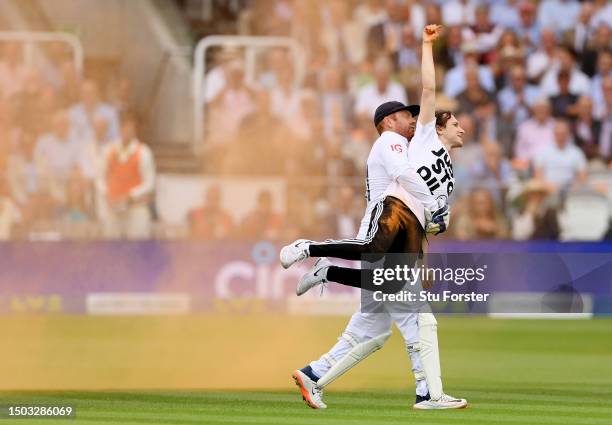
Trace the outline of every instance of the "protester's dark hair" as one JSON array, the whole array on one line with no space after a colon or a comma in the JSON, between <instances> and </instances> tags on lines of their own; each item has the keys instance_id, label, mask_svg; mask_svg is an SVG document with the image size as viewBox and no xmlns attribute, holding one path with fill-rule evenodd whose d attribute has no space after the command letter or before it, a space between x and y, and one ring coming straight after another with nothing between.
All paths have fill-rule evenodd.
<instances>
[{"instance_id":1,"label":"protester's dark hair","mask_svg":"<svg viewBox=\"0 0 612 425\"><path fill-rule=\"evenodd\" d=\"M452 114L453 113L449 110L439 110L435 112L436 123L436 127L445 128L447 121L451 118Z\"/></svg>"}]
</instances>

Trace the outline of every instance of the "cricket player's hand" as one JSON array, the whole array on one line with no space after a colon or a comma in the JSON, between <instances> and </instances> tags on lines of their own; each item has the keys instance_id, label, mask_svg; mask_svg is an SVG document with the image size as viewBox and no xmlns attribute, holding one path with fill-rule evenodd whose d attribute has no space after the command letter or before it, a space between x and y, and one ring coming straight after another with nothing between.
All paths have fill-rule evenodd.
<instances>
[{"instance_id":1,"label":"cricket player's hand","mask_svg":"<svg viewBox=\"0 0 612 425\"><path fill-rule=\"evenodd\" d=\"M450 223L450 209L448 205L444 205L444 206L433 212L432 212L425 208L426 229L425 229L428 234L436 235L445 232L448 227Z\"/></svg>"},{"instance_id":2,"label":"cricket player's hand","mask_svg":"<svg viewBox=\"0 0 612 425\"><path fill-rule=\"evenodd\" d=\"M432 24L426 26L423 31L423 42L426 43L431 43L437 39L441 36L443 26L441 25L436 24Z\"/></svg>"}]
</instances>

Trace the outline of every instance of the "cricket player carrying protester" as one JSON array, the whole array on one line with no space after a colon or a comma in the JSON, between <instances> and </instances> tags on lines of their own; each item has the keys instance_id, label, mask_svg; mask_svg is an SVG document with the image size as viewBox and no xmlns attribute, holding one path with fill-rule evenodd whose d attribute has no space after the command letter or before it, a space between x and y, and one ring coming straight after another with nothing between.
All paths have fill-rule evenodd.
<instances>
[{"instance_id":1,"label":"cricket player carrying protester","mask_svg":"<svg viewBox=\"0 0 612 425\"><path fill-rule=\"evenodd\" d=\"M421 253L426 229L430 233L436 234L445 230L448 220L447 199L453 189L452 167L448 152L452 147L461 147L463 131L449 111L435 113L435 81L432 42L440 36L441 26L429 25L424 29L422 69L423 90L420 113L415 106L407 107L398 102L388 102L377 108L374 121L380 136L374 144L367 162L368 171L366 180L368 205L357 239L319 242L299 240L281 249L281 262L285 268L308 257L332 257L360 260L364 254L395 252ZM417 395L414 407L420 409L445 409L466 407L467 402L444 394L442 388L437 339L437 325L432 313L365 312L363 307L353 315L345 331L329 352L302 369L294 371L293 377L308 405L314 408L326 408L322 400L323 387L381 347L389 336L391 323L395 323L404 338L412 363L417 385ZM363 270L332 266L327 259L321 258L300 282L297 293L302 293L314 286L329 280L353 286L361 286ZM408 141L414 128L414 117L419 116L414 137L408 146Z\"/></svg>"}]
</instances>

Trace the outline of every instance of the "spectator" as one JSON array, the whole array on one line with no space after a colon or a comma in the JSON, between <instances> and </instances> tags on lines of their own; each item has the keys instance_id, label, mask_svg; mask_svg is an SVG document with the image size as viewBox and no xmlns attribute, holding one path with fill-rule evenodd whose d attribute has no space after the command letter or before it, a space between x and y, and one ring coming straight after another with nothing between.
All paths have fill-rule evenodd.
<instances>
[{"instance_id":1,"label":"spectator","mask_svg":"<svg viewBox=\"0 0 612 425\"><path fill-rule=\"evenodd\" d=\"M67 185L67 198L66 203L58 208L57 213L58 223L62 228L62 236L72 239L83 239L81 238L97 236L92 226L93 215L91 212L91 199L89 191L89 185L87 181L83 179L79 172L75 169L69 179Z\"/></svg>"},{"instance_id":2,"label":"spectator","mask_svg":"<svg viewBox=\"0 0 612 425\"><path fill-rule=\"evenodd\" d=\"M327 214L323 217L323 227L321 234L327 237L331 236L340 239L349 238L353 238L359 229L359 223L361 218L358 214L359 209L355 201L356 199L354 187L348 185L344 185L339 188L338 194L334 199L332 207L328 210Z\"/></svg>"},{"instance_id":3,"label":"spectator","mask_svg":"<svg viewBox=\"0 0 612 425\"><path fill-rule=\"evenodd\" d=\"M255 209L246 216L242 222L240 228L240 234L248 239L255 240L267 240L274 241L279 240L283 230L283 219L282 215L273 209L272 200L272 195L268 190L263 190L258 193Z\"/></svg>"},{"instance_id":4,"label":"spectator","mask_svg":"<svg viewBox=\"0 0 612 425\"><path fill-rule=\"evenodd\" d=\"M536 18L537 17L536 13L537 9L533 2L529 0L522 0L518 5L519 17L520 21L517 26L513 27L514 31L523 45L527 47L528 51L531 53L536 47L540 45L540 38L541 30Z\"/></svg>"},{"instance_id":5,"label":"spectator","mask_svg":"<svg viewBox=\"0 0 612 425\"><path fill-rule=\"evenodd\" d=\"M265 67L258 80L259 85L262 89L271 90L279 85L279 76L282 72L283 68L290 66L288 54L287 50L283 48L274 48L268 52L265 58Z\"/></svg>"},{"instance_id":6,"label":"spectator","mask_svg":"<svg viewBox=\"0 0 612 425\"><path fill-rule=\"evenodd\" d=\"M2 50L2 54L0 62L0 95L7 99L23 90L24 85L27 77L28 70L22 62L22 52L19 43L10 41L3 42Z\"/></svg>"},{"instance_id":7,"label":"spectator","mask_svg":"<svg viewBox=\"0 0 612 425\"><path fill-rule=\"evenodd\" d=\"M435 58L437 63L444 67L444 69L451 69L463 62L463 53L462 48L463 42L462 27L457 25L458 26L451 26L446 29L445 34L443 47L438 51L438 57Z\"/></svg>"},{"instance_id":8,"label":"spectator","mask_svg":"<svg viewBox=\"0 0 612 425\"><path fill-rule=\"evenodd\" d=\"M535 86L528 84L525 69L519 65L514 65L509 72L510 82L498 93L497 98L502 120L508 124L510 128L516 128L529 118L530 111L535 101L539 96L539 89Z\"/></svg>"},{"instance_id":9,"label":"spectator","mask_svg":"<svg viewBox=\"0 0 612 425\"><path fill-rule=\"evenodd\" d=\"M66 60L61 65L60 71L61 73L61 83L59 91L60 103L63 107L67 107L71 106L77 102L81 93L80 89L81 85L81 78L75 66L74 60Z\"/></svg>"},{"instance_id":10,"label":"spectator","mask_svg":"<svg viewBox=\"0 0 612 425\"><path fill-rule=\"evenodd\" d=\"M250 175L259 176L282 175L285 168L285 163L295 147L294 136L286 125L271 113L270 94L266 91L258 91L256 99L257 103L252 113L246 116L241 122L237 136L219 165L217 174ZM268 161L252 161L255 156L268 159Z\"/></svg>"},{"instance_id":11,"label":"spectator","mask_svg":"<svg viewBox=\"0 0 612 425\"><path fill-rule=\"evenodd\" d=\"M517 4L519 0L498 0L492 3L490 13L490 19L492 23L503 28L516 28L520 25L520 21Z\"/></svg>"},{"instance_id":12,"label":"spectator","mask_svg":"<svg viewBox=\"0 0 612 425\"><path fill-rule=\"evenodd\" d=\"M425 2L425 21L429 24L443 24L442 11L440 5L433 2ZM454 25L460 25L459 23L455 24L448 23L449 26Z\"/></svg>"},{"instance_id":13,"label":"spectator","mask_svg":"<svg viewBox=\"0 0 612 425\"><path fill-rule=\"evenodd\" d=\"M499 210L495 207L495 203L493 197L486 189L476 188L468 196L468 202L467 211L457 217L455 224L455 232L456 236L459 240L500 239L506 237L508 233L507 224Z\"/></svg>"},{"instance_id":14,"label":"spectator","mask_svg":"<svg viewBox=\"0 0 612 425\"><path fill-rule=\"evenodd\" d=\"M558 239L560 233L556 210L550 204L550 188L546 183L540 180L534 179L526 184L521 195L518 200L520 204L520 214L514 217L512 221L512 237L516 240L554 240Z\"/></svg>"},{"instance_id":15,"label":"spectator","mask_svg":"<svg viewBox=\"0 0 612 425\"><path fill-rule=\"evenodd\" d=\"M541 178L552 185L559 190L564 190L574 183L584 183L586 180L586 159L584 153L571 142L570 126L568 122L563 120L557 120L554 125L554 142L542 150L537 156L534 161L536 172L536 177Z\"/></svg>"},{"instance_id":16,"label":"spectator","mask_svg":"<svg viewBox=\"0 0 612 425\"><path fill-rule=\"evenodd\" d=\"M457 97L458 107L459 111L472 111L476 119L476 137L480 140L492 140L496 139L497 127L495 112L495 105L493 95L482 88L479 82L478 73L478 69L474 66L466 66L465 71L466 89Z\"/></svg>"},{"instance_id":17,"label":"spectator","mask_svg":"<svg viewBox=\"0 0 612 425\"><path fill-rule=\"evenodd\" d=\"M524 50L513 43L517 41L513 32L505 32L497 49L492 53L492 62L489 64L493 74L495 83L495 91L498 92L508 85L510 80L509 75L509 71L515 66L524 66ZM506 45L502 47L502 42L508 42L513 44Z\"/></svg>"},{"instance_id":18,"label":"spectator","mask_svg":"<svg viewBox=\"0 0 612 425\"><path fill-rule=\"evenodd\" d=\"M483 156L482 145L476 137L474 117L471 113L463 112L456 116L460 127L464 129L463 142L463 147L460 149L455 149L451 150L451 155L453 158L453 166L456 168L463 168L468 169Z\"/></svg>"},{"instance_id":19,"label":"spectator","mask_svg":"<svg viewBox=\"0 0 612 425\"><path fill-rule=\"evenodd\" d=\"M402 1L390 0L386 0L386 6L387 18L379 24L372 26L369 31L367 39L368 58L375 59L378 55L385 54L391 57L395 56L400 48L404 24L408 21L410 10Z\"/></svg>"},{"instance_id":20,"label":"spectator","mask_svg":"<svg viewBox=\"0 0 612 425\"><path fill-rule=\"evenodd\" d=\"M380 24L387 19L387 13L385 7L385 0L368 0L359 3L355 9L354 14L354 18L360 30L361 38L364 44L366 44L367 35L370 29L376 25Z\"/></svg>"},{"instance_id":21,"label":"spectator","mask_svg":"<svg viewBox=\"0 0 612 425\"><path fill-rule=\"evenodd\" d=\"M329 66L341 67L345 64L350 64L354 65L362 61L366 56L365 45L361 44L358 31L358 26L351 19L349 5L345 0L331 0L324 3L323 15L327 19L319 30L321 44L328 51Z\"/></svg>"},{"instance_id":22,"label":"spectator","mask_svg":"<svg viewBox=\"0 0 612 425\"><path fill-rule=\"evenodd\" d=\"M97 84L91 80L86 80L81 85L81 89L80 96L81 102L72 107L69 112L72 126L79 141L90 140L94 139L94 133L93 122L95 117L103 117L108 123L108 130L105 136L104 141L116 140L119 136L117 111L112 107L101 100Z\"/></svg>"},{"instance_id":23,"label":"spectator","mask_svg":"<svg viewBox=\"0 0 612 425\"><path fill-rule=\"evenodd\" d=\"M550 97L550 101L551 103L553 116L557 118L564 118L568 119L574 116L576 111L575 104L577 101L579 96L577 94L570 92L570 74L566 71L560 71L557 76L557 81L559 89L558 94Z\"/></svg>"},{"instance_id":24,"label":"spectator","mask_svg":"<svg viewBox=\"0 0 612 425\"><path fill-rule=\"evenodd\" d=\"M599 27L603 25L604 26L612 27L612 4L607 0L593 0L593 7L594 11L590 21L589 26L594 29Z\"/></svg>"},{"instance_id":25,"label":"spectator","mask_svg":"<svg viewBox=\"0 0 612 425\"><path fill-rule=\"evenodd\" d=\"M155 179L155 167L152 153L148 146L141 142L137 135L135 118L127 112L121 115L120 126L120 140L116 143L109 145L105 151L100 176L98 180L98 189L106 202L101 211L104 237L111 238L145 239L151 237L151 214L150 205L152 201Z\"/></svg>"},{"instance_id":26,"label":"spectator","mask_svg":"<svg viewBox=\"0 0 612 425\"><path fill-rule=\"evenodd\" d=\"M450 98L454 98L466 88L465 73L466 67L477 67L480 85L487 91L492 92L496 89L493 74L488 66L478 64L478 53L474 45L467 43L463 43L462 48L464 55L463 61L447 72L444 81L444 94Z\"/></svg>"},{"instance_id":27,"label":"spectator","mask_svg":"<svg viewBox=\"0 0 612 425\"><path fill-rule=\"evenodd\" d=\"M408 69L412 72L420 66L419 48L419 44L411 26L405 23L402 28L402 35L397 54L397 64L400 71Z\"/></svg>"},{"instance_id":28,"label":"spectator","mask_svg":"<svg viewBox=\"0 0 612 425\"><path fill-rule=\"evenodd\" d=\"M590 32L589 23L594 10L592 2L584 2L581 6L581 8L577 23L573 31L573 46L577 52L581 55L582 66L582 70L590 76L592 76L593 72L592 65L594 65L591 54L584 51L587 49L587 42L591 36ZM585 58L589 63L586 67L592 72L589 72L585 69L584 62Z\"/></svg>"},{"instance_id":29,"label":"spectator","mask_svg":"<svg viewBox=\"0 0 612 425\"><path fill-rule=\"evenodd\" d=\"M472 111L482 106L484 106L494 101L493 95L482 87L479 79L478 68L475 66L465 66L465 83L466 85L465 90L460 93L457 98L458 102L458 107L460 111Z\"/></svg>"},{"instance_id":30,"label":"spectator","mask_svg":"<svg viewBox=\"0 0 612 425\"><path fill-rule=\"evenodd\" d=\"M481 57L485 63L489 63L491 58L491 52L493 51L504 31L504 27L492 23L489 16L489 5L481 4L475 8L475 19L474 24L467 27L463 30L463 39L467 42L472 43L477 51L482 55Z\"/></svg>"},{"instance_id":31,"label":"spectator","mask_svg":"<svg viewBox=\"0 0 612 425\"><path fill-rule=\"evenodd\" d=\"M53 41L45 44L46 56L47 60L39 67L44 77L45 82L51 85L54 89L59 90L61 89L63 83L61 70L62 64L66 61L71 60L71 54L66 44L60 41Z\"/></svg>"},{"instance_id":32,"label":"spectator","mask_svg":"<svg viewBox=\"0 0 612 425\"><path fill-rule=\"evenodd\" d=\"M45 107L46 105L40 100L43 96L44 84L41 73L35 69L30 69L25 72L22 89L20 91L13 94L11 100L12 108L16 122L21 127L38 134L48 130L45 126L49 122L46 115L50 112Z\"/></svg>"},{"instance_id":33,"label":"spectator","mask_svg":"<svg viewBox=\"0 0 612 425\"><path fill-rule=\"evenodd\" d=\"M588 160L599 157L599 141L601 130L601 122L593 118L593 101L587 96L581 96L576 103L576 119L572 125L572 134L577 146L581 148Z\"/></svg>"},{"instance_id":34,"label":"spectator","mask_svg":"<svg viewBox=\"0 0 612 425\"><path fill-rule=\"evenodd\" d=\"M94 118L92 125L93 129L92 139L84 141L78 144L81 146L80 167L83 177L90 181L94 181L99 175L103 160L104 150L108 143L103 142L108 132L108 122L102 115Z\"/></svg>"},{"instance_id":35,"label":"spectator","mask_svg":"<svg viewBox=\"0 0 612 425\"><path fill-rule=\"evenodd\" d=\"M558 75L561 71L569 74L569 91L577 95L589 95L590 91L590 80L585 74L576 67L575 56L575 52L567 47L560 47L556 54L558 62L551 67L544 75L540 84L540 88L543 95L552 96L559 94Z\"/></svg>"},{"instance_id":36,"label":"spectator","mask_svg":"<svg viewBox=\"0 0 612 425\"><path fill-rule=\"evenodd\" d=\"M419 41L422 34L422 28L430 22L426 20L426 14L425 9L423 5L424 1L420 0L405 0L405 7L409 14L409 16L406 20L404 27L408 27L412 28L413 34Z\"/></svg>"},{"instance_id":37,"label":"spectator","mask_svg":"<svg viewBox=\"0 0 612 425\"><path fill-rule=\"evenodd\" d=\"M203 205L192 210L188 214L188 222L190 230L190 237L198 239L206 239L213 240L228 239L234 232L234 225L232 217L227 211L222 208L221 193L221 188L217 185L211 185L205 192Z\"/></svg>"},{"instance_id":38,"label":"spectator","mask_svg":"<svg viewBox=\"0 0 612 425\"><path fill-rule=\"evenodd\" d=\"M119 114L130 110L132 106L132 100L133 96L132 89L132 83L128 78L122 77L114 80L110 88L109 99L109 105L116 110Z\"/></svg>"},{"instance_id":39,"label":"spectator","mask_svg":"<svg viewBox=\"0 0 612 425\"><path fill-rule=\"evenodd\" d=\"M577 22L580 11L580 6L578 2L574 0L545 0L540 3L538 11L538 17L540 24L543 28L551 28L560 36L573 28Z\"/></svg>"},{"instance_id":40,"label":"spectator","mask_svg":"<svg viewBox=\"0 0 612 425\"><path fill-rule=\"evenodd\" d=\"M457 25L472 25L475 21L475 13L478 3L474 0L451 0L443 3L442 8L442 15L443 23L448 26ZM427 21L429 23L433 22Z\"/></svg>"},{"instance_id":41,"label":"spectator","mask_svg":"<svg viewBox=\"0 0 612 425\"><path fill-rule=\"evenodd\" d=\"M11 196L19 205L24 206L29 204L32 199L36 197L40 189L42 183L39 168L37 164L35 156L36 138L34 134L29 132L22 133L20 143L14 149L7 161L7 183L10 189Z\"/></svg>"},{"instance_id":42,"label":"spectator","mask_svg":"<svg viewBox=\"0 0 612 425\"><path fill-rule=\"evenodd\" d=\"M349 121L350 111L350 101L348 97L345 79L342 71L336 68L328 68L323 75L322 89L320 100L324 125L324 130L326 138L332 138L341 137L346 131L346 127Z\"/></svg>"},{"instance_id":43,"label":"spectator","mask_svg":"<svg viewBox=\"0 0 612 425\"><path fill-rule=\"evenodd\" d=\"M471 171L471 181L478 182L478 186L488 190L492 195L496 205L499 209L503 207L503 201L507 189L510 183L512 175L512 168L509 160L502 156L502 150L499 144L495 142L482 143L483 156L473 164Z\"/></svg>"},{"instance_id":44,"label":"spectator","mask_svg":"<svg viewBox=\"0 0 612 425\"><path fill-rule=\"evenodd\" d=\"M272 113L279 119L284 121L285 125L292 129L299 127L301 123L296 122L295 117L301 115L302 90L296 86L294 79L294 70L291 64L286 64L289 65L280 70L278 77L278 85L270 91L270 105Z\"/></svg>"},{"instance_id":45,"label":"spectator","mask_svg":"<svg viewBox=\"0 0 612 425\"><path fill-rule=\"evenodd\" d=\"M604 100L603 104L595 115L597 117L601 120L601 129L599 141L600 152L603 158L609 161L612 160L612 77L606 77L602 82L602 88Z\"/></svg>"},{"instance_id":46,"label":"spectator","mask_svg":"<svg viewBox=\"0 0 612 425\"><path fill-rule=\"evenodd\" d=\"M64 110L60 110L54 115L52 131L41 136L38 140L35 147L34 155L37 166L41 184L46 184L45 191L51 195L53 199L59 202L65 201L66 191L66 184L70 176L74 169L80 167L81 150L74 133L70 127L70 122L68 113Z\"/></svg>"},{"instance_id":47,"label":"spectator","mask_svg":"<svg viewBox=\"0 0 612 425\"><path fill-rule=\"evenodd\" d=\"M542 149L554 143L554 121L551 117L550 102L544 98L540 98L533 103L533 117L527 120L520 125L517 132L517 136L515 144L514 157L519 160L528 163L534 159Z\"/></svg>"},{"instance_id":48,"label":"spectator","mask_svg":"<svg viewBox=\"0 0 612 425\"><path fill-rule=\"evenodd\" d=\"M5 241L11 239L12 232L15 225L21 221L21 214L19 210L12 199L9 194L9 188L6 180L0 178L0 241Z\"/></svg>"},{"instance_id":49,"label":"spectator","mask_svg":"<svg viewBox=\"0 0 612 425\"><path fill-rule=\"evenodd\" d=\"M387 57L381 56L374 62L374 77L375 81L361 88L358 92L356 97L355 114L364 121L371 122L375 109L382 103L393 100L408 104L408 100L404 88L399 84L391 80L392 67L390 61Z\"/></svg>"},{"instance_id":50,"label":"spectator","mask_svg":"<svg viewBox=\"0 0 612 425\"><path fill-rule=\"evenodd\" d=\"M527 75L530 81L538 84L546 72L553 67L556 62L556 57L557 41L556 36L553 30L544 27L541 32L540 38L541 42L536 50L527 57Z\"/></svg>"},{"instance_id":51,"label":"spectator","mask_svg":"<svg viewBox=\"0 0 612 425\"><path fill-rule=\"evenodd\" d=\"M233 65L234 61L238 60L239 54L234 48L225 48L218 51L212 57L211 62L211 68L204 77L203 88L204 92L203 97L205 103L209 103L216 99L225 87L227 78L226 78L230 65ZM268 56L274 56L271 51Z\"/></svg>"},{"instance_id":52,"label":"spectator","mask_svg":"<svg viewBox=\"0 0 612 425\"><path fill-rule=\"evenodd\" d=\"M224 145L233 140L236 133L243 118L252 112L254 107L254 91L245 83L244 68L244 62L238 59L234 59L226 65L225 72L225 84L216 97L212 100L210 105L209 122L215 124L210 126L210 131L208 137L211 144L220 144Z\"/></svg>"},{"instance_id":53,"label":"spectator","mask_svg":"<svg viewBox=\"0 0 612 425\"><path fill-rule=\"evenodd\" d=\"M312 57L316 49L319 48L319 30L322 24L322 17L320 11L320 5L316 2L293 2L293 10L291 24L290 36L299 43L303 50L307 61ZM365 46L365 42L360 44Z\"/></svg>"},{"instance_id":54,"label":"spectator","mask_svg":"<svg viewBox=\"0 0 612 425\"><path fill-rule=\"evenodd\" d=\"M597 61L597 72L593 77L591 81L591 97L594 102L594 113L597 114L604 106L604 92L602 84L605 77L612 77L612 50L604 50L599 53Z\"/></svg>"}]
</instances>

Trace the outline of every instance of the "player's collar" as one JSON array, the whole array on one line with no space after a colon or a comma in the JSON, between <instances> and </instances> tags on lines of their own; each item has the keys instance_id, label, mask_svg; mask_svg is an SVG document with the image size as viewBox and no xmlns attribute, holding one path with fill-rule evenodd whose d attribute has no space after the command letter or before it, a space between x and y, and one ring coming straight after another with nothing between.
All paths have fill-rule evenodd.
<instances>
[{"instance_id":1,"label":"player's collar","mask_svg":"<svg viewBox=\"0 0 612 425\"><path fill-rule=\"evenodd\" d=\"M382 137L386 134L391 137L403 139L401 140L407 143L408 143L408 141L405 137L398 133L390 130L385 130L381 135L380 137Z\"/></svg>"}]
</instances>

